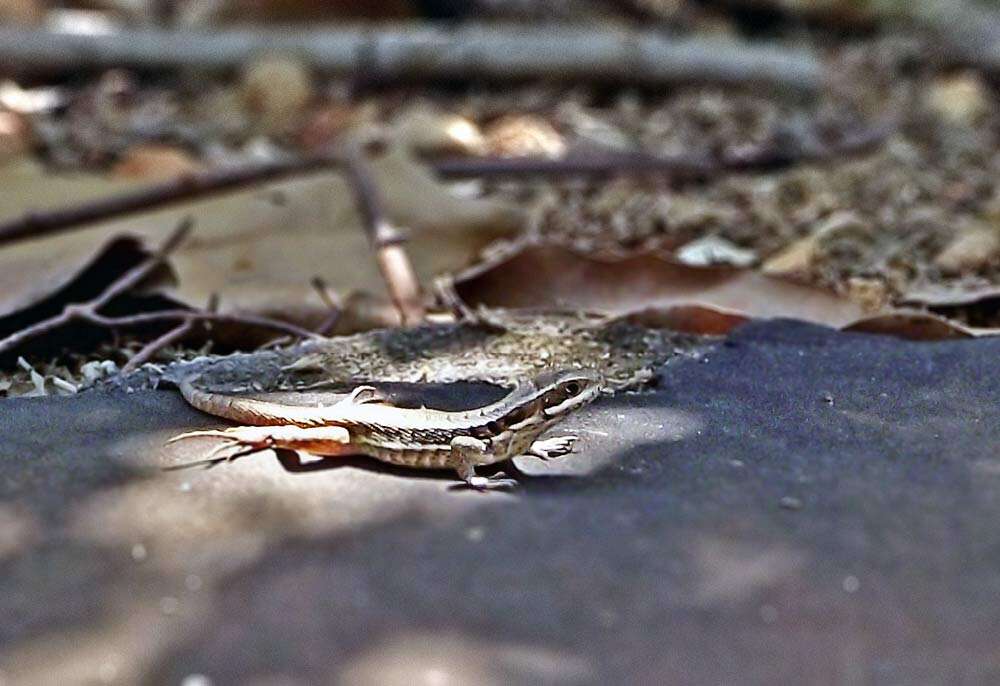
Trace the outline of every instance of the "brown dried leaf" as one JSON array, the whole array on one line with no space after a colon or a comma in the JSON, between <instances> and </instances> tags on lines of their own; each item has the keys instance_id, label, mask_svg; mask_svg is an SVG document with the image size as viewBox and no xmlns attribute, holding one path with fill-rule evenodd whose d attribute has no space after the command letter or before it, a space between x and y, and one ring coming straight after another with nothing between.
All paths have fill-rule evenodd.
<instances>
[{"instance_id":1,"label":"brown dried leaf","mask_svg":"<svg viewBox=\"0 0 1000 686\"><path fill-rule=\"evenodd\" d=\"M32 140L31 128L26 117L14 112L0 110L0 164L5 164L29 152Z\"/></svg>"},{"instance_id":2,"label":"brown dried leaf","mask_svg":"<svg viewBox=\"0 0 1000 686\"><path fill-rule=\"evenodd\" d=\"M491 154L506 157L537 156L555 158L562 157L566 151L566 144L559 132L545 119L534 115L506 115L490 125L485 131L486 147Z\"/></svg>"},{"instance_id":3,"label":"brown dried leaf","mask_svg":"<svg viewBox=\"0 0 1000 686\"><path fill-rule=\"evenodd\" d=\"M988 265L1000 256L1000 231L996 226L985 223L975 223L964 228L934 259L934 264L945 272L954 273L974 272Z\"/></svg>"},{"instance_id":4,"label":"brown dried leaf","mask_svg":"<svg viewBox=\"0 0 1000 686\"><path fill-rule=\"evenodd\" d=\"M845 331L890 335L909 340L934 341L968 338L993 335L1000 335L1000 329L991 329L967 327L946 318L926 312L899 310L861 319L845 327Z\"/></svg>"},{"instance_id":5,"label":"brown dried leaf","mask_svg":"<svg viewBox=\"0 0 1000 686\"><path fill-rule=\"evenodd\" d=\"M726 310L735 315L754 317L787 317L838 326L854 321L864 313L860 306L820 289L761 275L752 271L721 267L693 267L682 265L655 253L598 257L579 254L563 247L551 245L526 245L495 261L475 267L456 277L455 290L459 297L470 306L484 305L490 307L572 309L617 314L631 313L640 310L698 304Z\"/></svg>"},{"instance_id":6,"label":"brown dried leaf","mask_svg":"<svg viewBox=\"0 0 1000 686\"><path fill-rule=\"evenodd\" d=\"M127 150L112 170L112 176L121 179L133 179L151 182L165 180L198 172L202 169L202 164L196 160L185 150L171 146L154 144L139 144Z\"/></svg>"},{"instance_id":7,"label":"brown dried leaf","mask_svg":"<svg viewBox=\"0 0 1000 686\"><path fill-rule=\"evenodd\" d=\"M242 77L242 97L247 108L255 117L259 130L271 134L279 134L292 130L315 93L309 68L300 60L286 55L265 55L245 65Z\"/></svg>"}]
</instances>

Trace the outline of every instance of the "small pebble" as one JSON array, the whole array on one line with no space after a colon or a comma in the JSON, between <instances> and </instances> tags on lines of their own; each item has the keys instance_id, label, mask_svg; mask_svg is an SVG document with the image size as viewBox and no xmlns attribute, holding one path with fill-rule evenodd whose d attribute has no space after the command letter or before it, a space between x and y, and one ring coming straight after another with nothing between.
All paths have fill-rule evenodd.
<instances>
[{"instance_id":1,"label":"small pebble","mask_svg":"<svg viewBox=\"0 0 1000 686\"><path fill-rule=\"evenodd\" d=\"M785 496L780 499L779 504L781 508L791 510L800 510L803 506L803 502L798 498L791 496Z\"/></svg>"},{"instance_id":2,"label":"small pebble","mask_svg":"<svg viewBox=\"0 0 1000 686\"><path fill-rule=\"evenodd\" d=\"M146 547L141 543L137 543L132 546L131 551L131 555L133 559L138 562L145 560L148 555Z\"/></svg>"},{"instance_id":3,"label":"small pebble","mask_svg":"<svg viewBox=\"0 0 1000 686\"><path fill-rule=\"evenodd\" d=\"M848 593L854 593L858 591L860 587L860 581L856 576L850 575L844 578L842 584L843 590Z\"/></svg>"},{"instance_id":4,"label":"small pebble","mask_svg":"<svg viewBox=\"0 0 1000 686\"><path fill-rule=\"evenodd\" d=\"M762 605L759 611L760 616L762 621L767 624L772 624L778 619L778 613L776 608L771 605Z\"/></svg>"},{"instance_id":5,"label":"small pebble","mask_svg":"<svg viewBox=\"0 0 1000 686\"><path fill-rule=\"evenodd\" d=\"M178 611L180 603L177 598L171 596L167 596L160 599L160 608L163 613L167 615L173 615Z\"/></svg>"},{"instance_id":6,"label":"small pebble","mask_svg":"<svg viewBox=\"0 0 1000 686\"><path fill-rule=\"evenodd\" d=\"M191 674L184 677L180 682L180 686L212 686L212 682L210 678L201 674Z\"/></svg>"}]
</instances>

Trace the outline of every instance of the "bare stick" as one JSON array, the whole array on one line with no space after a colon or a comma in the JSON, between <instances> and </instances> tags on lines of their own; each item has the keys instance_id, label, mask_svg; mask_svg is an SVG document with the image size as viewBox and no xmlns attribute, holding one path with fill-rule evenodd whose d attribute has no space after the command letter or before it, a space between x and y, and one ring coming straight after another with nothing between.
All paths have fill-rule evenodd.
<instances>
[{"instance_id":1,"label":"bare stick","mask_svg":"<svg viewBox=\"0 0 1000 686\"><path fill-rule=\"evenodd\" d=\"M120 375L127 375L149 361L159 352L169 346L181 341L194 331L197 321L193 319L187 319L183 323L145 345L142 349L130 358L127 363L123 365L120 371Z\"/></svg>"},{"instance_id":2,"label":"bare stick","mask_svg":"<svg viewBox=\"0 0 1000 686\"><path fill-rule=\"evenodd\" d=\"M424 320L424 313L420 284L402 244L404 239L401 233L387 220L378 190L362 153L355 146L350 146L345 155L345 171L353 189L363 225L376 255L376 260L392 300L404 325L414 325Z\"/></svg>"},{"instance_id":3,"label":"bare stick","mask_svg":"<svg viewBox=\"0 0 1000 686\"><path fill-rule=\"evenodd\" d=\"M337 293L331 289L322 277L314 276L311 280L311 284L317 292L320 298L331 312L316 329L316 333L325 336L329 335L341 318L343 313L343 302Z\"/></svg>"},{"instance_id":4,"label":"bare stick","mask_svg":"<svg viewBox=\"0 0 1000 686\"><path fill-rule=\"evenodd\" d=\"M203 197L265 181L270 181L315 170L336 167L341 161L327 155L320 155L288 162L273 162L185 175L176 179L77 205L53 210L29 212L15 219L0 223L0 245L21 239L40 237L64 231L97 221L125 215L139 211L147 211L180 201Z\"/></svg>"},{"instance_id":5,"label":"bare stick","mask_svg":"<svg viewBox=\"0 0 1000 686\"><path fill-rule=\"evenodd\" d=\"M129 359L127 363L120 370L120 375L127 375L149 361L159 352L167 347L183 340L196 329L197 319L189 317L176 327L150 342ZM212 294L205 309L208 314L217 312L219 304L218 294Z\"/></svg>"},{"instance_id":6,"label":"bare stick","mask_svg":"<svg viewBox=\"0 0 1000 686\"><path fill-rule=\"evenodd\" d=\"M428 164L436 173L449 178L523 176L531 175L553 177L632 175L666 175L675 180L703 179L729 171L747 171L779 168L801 162L864 152L882 143L894 129L891 125L881 124L845 136L839 143L813 153L778 151L771 147L741 155L733 155L719 160L686 156L661 156L611 151L561 159L535 158L459 158L432 160ZM322 154L290 162L270 163L206 172L61 209L33 212L0 224L0 245L21 239L41 237L81 227L91 222L119 217L130 213L155 209L172 203L191 200L263 182L322 169L343 167L343 157L333 154Z\"/></svg>"},{"instance_id":7,"label":"bare stick","mask_svg":"<svg viewBox=\"0 0 1000 686\"><path fill-rule=\"evenodd\" d=\"M510 27L474 24L443 28L418 24L377 28L349 28L308 31L223 29L171 31L121 28L110 34L80 35L7 27L0 28L0 64L23 69L72 71L123 67L221 69L237 68L262 53L273 52L296 55L318 70L381 80L485 79L502 80L538 78L657 85L681 81L736 84L759 83L812 91L820 86L822 66L810 52L727 39L669 37L660 31L592 28L582 26Z\"/></svg>"},{"instance_id":8,"label":"bare stick","mask_svg":"<svg viewBox=\"0 0 1000 686\"><path fill-rule=\"evenodd\" d=\"M659 176L667 176L675 181L696 180L736 171L774 170L788 167L798 163L815 161L868 152L884 142L895 129L894 124L882 123L866 129L850 132L837 142L819 149L808 151L779 149L776 144L745 153L730 153L719 158L697 157L689 155L661 156L638 152L606 151L568 156L560 159L533 157L509 158L488 158L462 157L438 159L430 163L431 168L445 178L542 176L546 177Z\"/></svg>"}]
</instances>

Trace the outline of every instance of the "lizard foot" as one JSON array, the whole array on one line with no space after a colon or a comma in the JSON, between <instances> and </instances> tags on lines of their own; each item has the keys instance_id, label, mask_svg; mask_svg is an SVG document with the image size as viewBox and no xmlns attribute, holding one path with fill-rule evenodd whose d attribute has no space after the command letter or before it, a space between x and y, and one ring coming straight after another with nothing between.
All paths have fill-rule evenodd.
<instances>
[{"instance_id":1,"label":"lizard foot","mask_svg":"<svg viewBox=\"0 0 1000 686\"><path fill-rule=\"evenodd\" d=\"M549 439L535 441L528 450L528 454L546 460L572 453L574 444L579 437L570 435L554 437Z\"/></svg>"},{"instance_id":2,"label":"lizard foot","mask_svg":"<svg viewBox=\"0 0 1000 686\"><path fill-rule=\"evenodd\" d=\"M508 478L504 472L499 472L496 474L488 477L475 475L466 478L465 482L468 487L480 491L510 489L517 487L518 483L515 479Z\"/></svg>"}]
</instances>

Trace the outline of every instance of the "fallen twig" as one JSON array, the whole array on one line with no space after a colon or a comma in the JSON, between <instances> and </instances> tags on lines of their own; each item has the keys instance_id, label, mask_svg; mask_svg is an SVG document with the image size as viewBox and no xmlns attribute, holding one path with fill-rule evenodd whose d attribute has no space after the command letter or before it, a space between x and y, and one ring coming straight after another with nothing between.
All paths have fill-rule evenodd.
<instances>
[{"instance_id":1,"label":"fallen twig","mask_svg":"<svg viewBox=\"0 0 1000 686\"><path fill-rule=\"evenodd\" d=\"M22 239L40 237L76 228L97 221L121 216L140 211L148 211L176 202L198 198L266 181L270 181L319 169L335 167L342 162L331 155L319 155L286 162L271 162L232 168L226 168L185 175L172 180L68 207L51 210L29 212L15 219L0 223L0 245Z\"/></svg>"},{"instance_id":2,"label":"fallen twig","mask_svg":"<svg viewBox=\"0 0 1000 686\"><path fill-rule=\"evenodd\" d=\"M345 170L354 192L362 222L374 250L377 263L392 300L398 311L404 325L413 325L423 321L425 314L419 282L408 257L402 246L403 236L387 219L382 204L380 195L361 151L350 145L345 156Z\"/></svg>"},{"instance_id":3,"label":"fallen twig","mask_svg":"<svg viewBox=\"0 0 1000 686\"><path fill-rule=\"evenodd\" d=\"M877 125L845 136L840 142L820 151L781 151L769 148L719 159L656 155L613 151L556 159L527 157L517 158L489 158L467 157L432 160L427 163L433 171L446 178L547 176L554 177L629 175L665 175L676 181L708 178L713 175L734 171L770 170L798 163L864 152L882 143L894 129L889 125ZM266 181L271 181L321 169L334 169L344 166L344 157L330 153L284 162L274 162L209 171L64 208L32 212L0 224L0 244L72 230L96 221L117 218L131 213L152 210L175 202L188 201Z\"/></svg>"},{"instance_id":4,"label":"fallen twig","mask_svg":"<svg viewBox=\"0 0 1000 686\"><path fill-rule=\"evenodd\" d=\"M315 275L311 280L311 284L317 292L317 294L330 311L328 315L316 329L316 333L327 337L334 329L342 317L344 305L339 295L331 289L323 278Z\"/></svg>"},{"instance_id":5,"label":"fallen twig","mask_svg":"<svg viewBox=\"0 0 1000 686\"><path fill-rule=\"evenodd\" d=\"M149 361L160 351L173 344L180 342L193 332L200 320L188 316L181 324L148 343L134 355L128 361L120 370L120 375L126 375L136 370ZM206 312L214 313L218 310L219 299L217 294L213 294L206 307Z\"/></svg>"},{"instance_id":6,"label":"fallen twig","mask_svg":"<svg viewBox=\"0 0 1000 686\"><path fill-rule=\"evenodd\" d=\"M668 37L659 31L611 30L579 26L515 27L505 29L494 25L439 27L414 25L378 28L328 29L311 31L218 29L173 31L120 28L111 33L96 35L72 34L17 28L0 27L0 63L21 69L78 71L83 68L236 68L264 52L277 52L298 56L317 70L382 80L479 79L564 79L652 85L676 82L768 83L787 88L814 90L820 85L822 66L813 55L800 50L721 39Z\"/></svg>"},{"instance_id":7,"label":"fallen twig","mask_svg":"<svg viewBox=\"0 0 1000 686\"><path fill-rule=\"evenodd\" d=\"M614 176L666 176L675 182L707 179L719 174L747 171L772 171L801 163L818 161L867 152L882 144L895 129L895 124L883 123L843 135L837 142L811 150L791 149L776 144L741 153L729 153L719 157L697 157L689 155L661 156L638 152L605 151L569 156L559 159L536 157L487 158L467 157L444 158L432 161L429 166L445 178L543 176L547 177Z\"/></svg>"}]
</instances>

